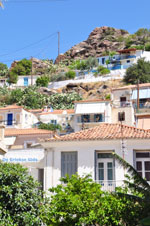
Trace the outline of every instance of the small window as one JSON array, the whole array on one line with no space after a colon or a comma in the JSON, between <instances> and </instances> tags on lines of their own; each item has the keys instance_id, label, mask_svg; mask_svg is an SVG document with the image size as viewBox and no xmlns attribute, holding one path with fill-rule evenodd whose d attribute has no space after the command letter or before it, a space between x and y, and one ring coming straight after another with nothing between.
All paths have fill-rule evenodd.
<instances>
[{"instance_id":1,"label":"small window","mask_svg":"<svg viewBox=\"0 0 150 226\"><path fill-rule=\"evenodd\" d=\"M101 159L102 158L113 158L113 155L110 153L99 153L98 152L97 157Z\"/></svg>"},{"instance_id":2,"label":"small window","mask_svg":"<svg viewBox=\"0 0 150 226\"><path fill-rule=\"evenodd\" d=\"M125 112L118 112L118 121L125 121Z\"/></svg>"},{"instance_id":3,"label":"small window","mask_svg":"<svg viewBox=\"0 0 150 226\"><path fill-rule=\"evenodd\" d=\"M31 148L32 143L26 143L26 148Z\"/></svg>"},{"instance_id":4,"label":"small window","mask_svg":"<svg viewBox=\"0 0 150 226\"><path fill-rule=\"evenodd\" d=\"M130 63L130 60L127 60L127 63Z\"/></svg>"},{"instance_id":5,"label":"small window","mask_svg":"<svg viewBox=\"0 0 150 226\"><path fill-rule=\"evenodd\" d=\"M82 115L81 117L81 121L82 123L86 123L90 122L90 115Z\"/></svg>"},{"instance_id":6,"label":"small window","mask_svg":"<svg viewBox=\"0 0 150 226\"><path fill-rule=\"evenodd\" d=\"M102 64L105 64L105 58L102 58Z\"/></svg>"},{"instance_id":7,"label":"small window","mask_svg":"<svg viewBox=\"0 0 150 226\"><path fill-rule=\"evenodd\" d=\"M94 122L103 122L104 120L104 115L102 114L95 114L94 117Z\"/></svg>"},{"instance_id":8,"label":"small window","mask_svg":"<svg viewBox=\"0 0 150 226\"><path fill-rule=\"evenodd\" d=\"M137 152L136 154L136 158L146 158L150 157L150 152Z\"/></svg>"},{"instance_id":9,"label":"small window","mask_svg":"<svg viewBox=\"0 0 150 226\"><path fill-rule=\"evenodd\" d=\"M57 125L55 124L57 124L57 120L51 120L51 124Z\"/></svg>"}]
</instances>

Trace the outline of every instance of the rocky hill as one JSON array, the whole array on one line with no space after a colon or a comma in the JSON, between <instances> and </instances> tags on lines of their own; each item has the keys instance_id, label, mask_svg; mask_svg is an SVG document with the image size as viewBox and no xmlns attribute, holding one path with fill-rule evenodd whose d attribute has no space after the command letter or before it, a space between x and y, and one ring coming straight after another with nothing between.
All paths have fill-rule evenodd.
<instances>
[{"instance_id":1,"label":"rocky hill","mask_svg":"<svg viewBox=\"0 0 150 226\"><path fill-rule=\"evenodd\" d=\"M116 51L120 49L128 48L132 46L136 46L139 48L144 48L144 44L148 42L149 44L150 42L150 31L146 29L142 28L138 30L135 34L129 34L129 32L122 29L118 29L110 27L104 26L102 27L98 27L93 30L90 34L87 40L84 41L74 46L66 52L58 57L55 62L58 63L65 60L66 59L70 60L71 59L84 59L90 57L88 56L98 57L104 55L108 55L108 52L112 51Z\"/></svg>"}]
</instances>

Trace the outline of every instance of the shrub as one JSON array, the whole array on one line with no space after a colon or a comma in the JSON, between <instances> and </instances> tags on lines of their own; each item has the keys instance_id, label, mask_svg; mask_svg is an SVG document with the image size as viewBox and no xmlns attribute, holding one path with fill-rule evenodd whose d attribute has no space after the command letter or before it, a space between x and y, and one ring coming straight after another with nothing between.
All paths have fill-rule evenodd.
<instances>
[{"instance_id":1,"label":"shrub","mask_svg":"<svg viewBox=\"0 0 150 226\"><path fill-rule=\"evenodd\" d=\"M0 225L4 226L23 225L33 226L42 225L42 223L39 216L40 208L42 204L42 193L38 188L41 186L30 176L29 175L27 169L23 168L20 164L5 163L1 162L0 167Z\"/></svg>"},{"instance_id":2,"label":"shrub","mask_svg":"<svg viewBox=\"0 0 150 226\"><path fill-rule=\"evenodd\" d=\"M100 65L99 67L98 65L97 71L102 75L109 74L110 72L110 70L109 69L104 67Z\"/></svg>"},{"instance_id":3,"label":"shrub","mask_svg":"<svg viewBox=\"0 0 150 226\"><path fill-rule=\"evenodd\" d=\"M48 86L50 79L48 76L40 76L42 77L38 77L36 81L36 85L42 87L48 87Z\"/></svg>"},{"instance_id":4,"label":"shrub","mask_svg":"<svg viewBox=\"0 0 150 226\"><path fill-rule=\"evenodd\" d=\"M50 130L53 131L60 130L61 132L62 128L61 125L57 124L58 125L52 124L48 123L50 124L41 123L38 127L40 129Z\"/></svg>"},{"instance_id":5,"label":"shrub","mask_svg":"<svg viewBox=\"0 0 150 226\"><path fill-rule=\"evenodd\" d=\"M65 73L65 77L68 79L74 79L76 75L75 71L69 71Z\"/></svg>"},{"instance_id":6,"label":"shrub","mask_svg":"<svg viewBox=\"0 0 150 226\"><path fill-rule=\"evenodd\" d=\"M60 74L55 74L50 76L50 81L53 82L62 81L66 80L66 77L64 73L58 73Z\"/></svg>"}]
</instances>

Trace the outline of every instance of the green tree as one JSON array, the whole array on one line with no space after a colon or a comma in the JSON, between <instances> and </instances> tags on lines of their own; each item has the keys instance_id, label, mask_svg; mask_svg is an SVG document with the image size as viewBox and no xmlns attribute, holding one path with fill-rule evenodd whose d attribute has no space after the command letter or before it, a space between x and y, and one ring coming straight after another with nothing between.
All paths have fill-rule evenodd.
<instances>
[{"instance_id":1,"label":"green tree","mask_svg":"<svg viewBox=\"0 0 150 226\"><path fill-rule=\"evenodd\" d=\"M97 58L91 57L92 56L88 57L88 59L86 61L86 65L87 65L86 69L91 70L95 67L97 67L99 65L98 62Z\"/></svg>"},{"instance_id":2,"label":"green tree","mask_svg":"<svg viewBox=\"0 0 150 226\"><path fill-rule=\"evenodd\" d=\"M42 77L38 77L36 81L36 85L42 87L48 87L49 81L50 83L50 78L47 76L40 76Z\"/></svg>"},{"instance_id":3,"label":"green tree","mask_svg":"<svg viewBox=\"0 0 150 226\"><path fill-rule=\"evenodd\" d=\"M8 78L7 82L10 84L16 84L18 80L18 74L14 74L10 72L9 71Z\"/></svg>"},{"instance_id":4,"label":"green tree","mask_svg":"<svg viewBox=\"0 0 150 226\"><path fill-rule=\"evenodd\" d=\"M127 180L124 181L126 185L125 190L126 188L127 193L124 193L124 189L122 193L120 191L118 194L121 198L125 198L131 201L134 205L135 206L139 206L139 210L140 210L139 214L137 216L137 224L135 225L144 225L142 226L150 225L150 186L148 182L140 176L140 174L135 170L133 166L132 166L118 155L114 153L114 156L119 163L126 169L129 174L125 177L127 177Z\"/></svg>"},{"instance_id":5,"label":"green tree","mask_svg":"<svg viewBox=\"0 0 150 226\"><path fill-rule=\"evenodd\" d=\"M6 64L0 63L0 76L7 76L8 74L8 68Z\"/></svg>"},{"instance_id":6,"label":"green tree","mask_svg":"<svg viewBox=\"0 0 150 226\"><path fill-rule=\"evenodd\" d=\"M139 83L146 83L150 82L150 62L146 62L144 59L144 58L138 60L137 64L135 64L130 67L126 70L126 74L124 78L124 82L128 84L137 84L138 79L139 81Z\"/></svg>"},{"instance_id":7,"label":"green tree","mask_svg":"<svg viewBox=\"0 0 150 226\"><path fill-rule=\"evenodd\" d=\"M0 168L0 221L0 225L5 226L28 226L38 226L42 225L42 223L39 216L40 208L43 202L42 197L42 192L38 189L40 185L30 176L29 175L27 169L23 168L20 164L2 163L1 161Z\"/></svg>"},{"instance_id":8,"label":"green tree","mask_svg":"<svg viewBox=\"0 0 150 226\"><path fill-rule=\"evenodd\" d=\"M131 225L135 226L134 221L134 215L133 211L131 211L133 207L130 201L120 199L119 197L107 192L103 192L100 185L92 181L91 177L87 176L81 177L77 175L73 175L70 179L68 175L67 177L61 179L62 184L54 188L50 189L50 191L52 194L51 198L48 204L44 206L43 211L41 215L42 219L46 225L59 226L63 226L67 225L72 226L83 226L81 225L90 226L90 225L97 226L103 225L110 226L125 226L128 221L129 216L133 220Z\"/></svg>"}]
</instances>

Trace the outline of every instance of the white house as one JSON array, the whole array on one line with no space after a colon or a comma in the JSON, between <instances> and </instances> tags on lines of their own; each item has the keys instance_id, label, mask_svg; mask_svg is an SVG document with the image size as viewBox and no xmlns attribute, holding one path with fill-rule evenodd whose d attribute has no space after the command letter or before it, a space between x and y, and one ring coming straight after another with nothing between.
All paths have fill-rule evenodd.
<instances>
[{"instance_id":1,"label":"white house","mask_svg":"<svg viewBox=\"0 0 150 226\"><path fill-rule=\"evenodd\" d=\"M139 128L148 129L150 129L150 83L146 83L137 85L132 85L121 87L116 89L112 89L112 101L113 105L112 112L113 122L117 122L117 114L119 114L119 112L124 112L124 114L125 118L124 123L132 126L135 125Z\"/></svg>"},{"instance_id":2,"label":"white house","mask_svg":"<svg viewBox=\"0 0 150 226\"><path fill-rule=\"evenodd\" d=\"M124 177L126 172L122 166L114 159L112 153L114 152L123 158L133 166L134 166L139 173L141 175L149 181L150 181L150 134L148 131L141 129L137 129L137 128L119 124L102 123L98 126L85 130L74 133L69 134L61 137L57 137L50 139L42 139L40 142L44 148L46 153L45 158L45 164L44 168L45 174L45 184L44 189L47 190L51 187L60 184L60 178L67 174L71 175L77 173L81 176L91 174L94 181L101 184L103 189L108 190L114 190L115 187L123 184Z\"/></svg>"},{"instance_id":3,"label":"white house","mask_svg":"<svg viewBox=\"0 0 150 226\"><path fill-rule=\"evenodd\" d=\"M85 100L83 101L75 101L75 109L74 124L75 132L78 131L82 130L80 129L90 128L104 122L109 123L111 122L111 106L110 101L106 100Z\"/></svg>"},{"instance_id":4,"label":"white house","mask_svg":"<svg viewBox=\"0 0 150 226\"><path fill-rule=\"evenodd\" d=\"M22 106L12 105L8 105L8 106L0 108L0 124L6 126L6 128L31 128L33 124L37 123L38 121L37 117L32 113L27 110L25 110Z\"/></svg>"},{"instance_id":5,"label":"white house","mask_svg":"<svg viewBox=\"0 0 150 226\"><path fill-rule=\"evenodd\" d=\"M8 152L3 155L2 160L4 162L15 163L19 163L24 166L28 168L30 174L42 184L42 188L44 185L44 175L45 157L45 153L44 148L39 145L38 144L38 139L44 139L53 137L54 133L52 131L39 129L35 128L31 128L27 129L5 129L4 145L5 144L7 146Z\"/></svg>"},{"instance_id":6,"label":"white house","mask_svg":"<svg viewBox=\"0 0 150 226\"><path fill-rule=\"evenodd\" d=\"M103 56L98 58L99 64L100 65L104 66L111 70L126 69L135 63L137 63L138 59L143 58L145 58L146 61L150 61L150 53L149 51L137 50L134 48L129 48L131 49L127 49L119 50L116 52L119 54L116 54L113 56L112 57L108 56ZM109 64L108 62L109 60Z\"/></svg>"},{"instance_id":7,"label":"white house","mask_svg":"<svg viewBox=\"0 0 150 226\"><path fill-rule=\"evenodd\" d=\"M31 85L35 85L36 83L37 78L41 76L39 75L24 75L22 76L18 76L18 80L16 84L12 84L13 87L26 87Z\"/></svg>"},{"instance_id":8,"label":"white house","mask_svg":"<svg viewBox=\"0 0 150 226\"><path fill-rule=\"evenodd\" d=\"M74 131L74 109L70 109L62 110L63 109L57 110L48 109L44 108L46 109L42 112L37 114L39 121L47 124L50 123L50 124L59 125L57 124L61 125L62 128L65 133L68 133Z\"/></svg>"}]
</instances>

